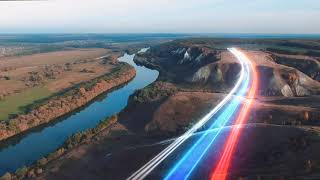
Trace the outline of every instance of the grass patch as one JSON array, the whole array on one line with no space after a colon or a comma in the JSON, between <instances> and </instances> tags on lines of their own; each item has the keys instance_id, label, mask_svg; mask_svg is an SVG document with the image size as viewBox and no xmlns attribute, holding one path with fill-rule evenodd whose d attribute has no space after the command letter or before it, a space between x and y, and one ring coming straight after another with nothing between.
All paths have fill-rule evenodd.
<instances>
[{"instance_id":1,"label":"grass patch","mask_svg":"<svg viewBox=\"0 0 320 180\"><path fill-rule=\"evenodd\" d=\"M160 87L162 86L156 83L153 83L144 88L135 92L132 96L130 96L131 99L129 100L130 102L143 103L151 101L157 99L159 100L172 95L176 93L177 90L175 88L165 87L167 88Z\"/></svg>"},{"instance_id":2,"label":"grass patch","mask_svg":"<svg viewBox=\"0 0 320 180\"><path fill-rule=\"evenodd\" d=\"M0 101L0 120L7 120L13 115L23 113L23 107L24 107L36 101L47 97L51 95L52 94L49 90L44 87L34 87L29 89L28 89L18 94L15 94L7 97L3 100Z\"/></svg>"},{"instance_id":3,"label":"grass patch","mask_svg":"<svg viewBox=\"0 0 320 180\"><path fill-rule=\"evenodd\" d=\"M59 98L63 98L69 96L74 96L79 94L79 88L84 88L87 90L91 90L93 86L101 80L110 81L108 80L116 79L121 76L125 72L132 68L129 64L120 63L118 67L114 68L109 72L101 76L85 82L80 83L58 93L53 93L44 87L34 87L13 96L9 96L3 100L0 100L0 121L8 120L13 119L17 116L22 114L26 114L35 109L41 106L47 104L51 100L58 100Z\"/></svg>"}]
</instances>

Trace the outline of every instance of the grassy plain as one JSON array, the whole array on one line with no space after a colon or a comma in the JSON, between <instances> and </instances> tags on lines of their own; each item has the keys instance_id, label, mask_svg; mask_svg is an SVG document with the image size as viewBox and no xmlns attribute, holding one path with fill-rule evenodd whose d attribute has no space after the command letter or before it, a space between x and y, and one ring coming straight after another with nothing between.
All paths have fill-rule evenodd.
<instances>
[{"instance_id":1,"label":"grassy plain","mask_svg":"<svg viewBox=\"0 0 320 180\"><path fill-rule=\"evenodd\" d=\"M33 103L34 101L42 99L47 97L51 95L51 93L47 88L40 86L36 87L30 88L20 93L11 95L0 101L0 120L4 120L8 119L11 115L20 113L23 111L23 107Z\"/></svg>"},{"instance_id":2,"label":"grassy plain","mask_svg":"<svg viewBox=\"0 0 320 180\"><path fill-rule=\"evenodd\" d=\"M92 48L90 49L77 49L73 50L44 53L40 53L31 55L6 57L0 58L0 117L0 121L7 120L14 115L22 113L26 107L35 102L54 94L69 88L79 83L85 82L100 76L108 72L116 66L108 63L102 65L102 59L99 59L99 57L108 55L117 57L120 53L113 53L110 49L96 48ZM7 80L1 77L8 77L11 78Z\"/></svg>"}]
</instances>

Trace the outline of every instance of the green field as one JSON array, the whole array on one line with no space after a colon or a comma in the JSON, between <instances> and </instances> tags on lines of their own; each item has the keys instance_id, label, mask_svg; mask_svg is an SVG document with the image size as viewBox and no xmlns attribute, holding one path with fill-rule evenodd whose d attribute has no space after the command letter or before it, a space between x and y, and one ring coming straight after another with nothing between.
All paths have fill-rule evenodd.
<instances>
[{"instance_id":1,"label":"green field","mask_svg":"<svg viewBox=\"0 0 320 180\"><path fill-rule=\"evenodd\" d=\"M43 87L34 87L15 95L9 96L3 100L0 101L0 120L6 120L12 115L24 112L22 111L23 107L24 107L31 104L35 101L45 98L51 95L52 94L50 91Z\"/></svg>"}]
</instances>

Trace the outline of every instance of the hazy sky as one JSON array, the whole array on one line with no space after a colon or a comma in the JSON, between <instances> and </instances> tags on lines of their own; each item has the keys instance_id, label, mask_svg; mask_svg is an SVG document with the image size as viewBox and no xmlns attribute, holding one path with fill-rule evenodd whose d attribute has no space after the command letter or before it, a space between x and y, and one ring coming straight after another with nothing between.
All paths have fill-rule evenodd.
<instances>
[{"instance_id":1,"label":"hazy sky","mask_svg":"<svg viewBox=\"0 0 320 180\"><path fill-rule=\"evenodd\" d=\"M61 33L65 32L70 33L137 33L141 32L160 33L231 33L320 33L320 0L49 0L47 1L0 1L0 33L40 32Z\"/></svg>"}]
</instances>

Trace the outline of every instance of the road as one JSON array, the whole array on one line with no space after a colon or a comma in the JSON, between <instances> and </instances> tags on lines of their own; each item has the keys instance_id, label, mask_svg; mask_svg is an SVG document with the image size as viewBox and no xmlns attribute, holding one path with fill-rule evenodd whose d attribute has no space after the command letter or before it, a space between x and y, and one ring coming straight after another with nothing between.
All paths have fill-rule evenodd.
<instances>
[{"instance_id":1,"label":"road","mask_svg":"<svg viewBox=\"0 0 320 180\"><path fill-rule=\"evenodd\" d=\"M193 171L197 168L198 164L202 161L206 154L210 152L210 148L219 137L222 130L227 124L234 124L232 123L240 124L244 122L252 104L252 99L255 94L257 86L253 82L257 80L256 74L252 62L239 50L235 48L230 48L229 50L237 59L241 65L241 69L238 80L233 88L225 98L213 109L205 116L201 119L190 129L152 159L128 178L130 180L138 180L146 178L155 168L171 155L178 152L183 152L183 154L177 161L176 160L163 178L167 180L172 179L189 179ZM226 146L223 151L224 156L220 159L217 167L217 171L213 168L213 172L216 172L220 175L225 173L228 169L233 150L241 131L233 131L240 128L236 126L232 128L232 133L226 142ZM192 141L192 146L188 146L187 151L176 150L188 142L185 142L196 132L204 129L204 130L194 143ZM238 98L245 96L252 98L249 102L242 102L244 98ZM227 176L220 176L217 178L216 174L213 173L212 178L213 179ZM241 117L235 118L240 111Z\"/></svg>"}]
</instances>

